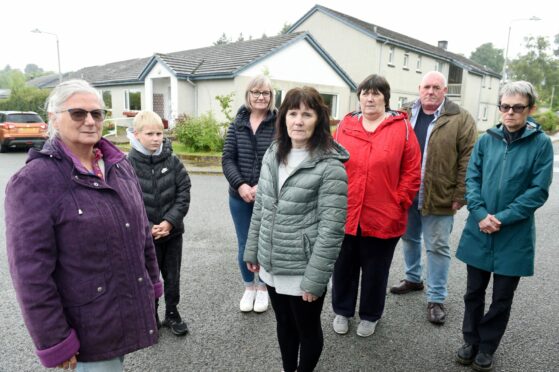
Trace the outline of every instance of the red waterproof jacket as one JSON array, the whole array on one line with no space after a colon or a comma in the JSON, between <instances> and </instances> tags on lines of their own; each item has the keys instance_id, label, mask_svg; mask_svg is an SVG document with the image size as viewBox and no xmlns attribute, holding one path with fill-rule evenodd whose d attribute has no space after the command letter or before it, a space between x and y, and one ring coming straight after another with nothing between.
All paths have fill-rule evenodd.
<instances>
[{"instance_id":1,"label":"red waterproof jacket","mask_svg":"<svg viewBox=\"0 0 559 372\"><path fill-rule=\"evenodd\" d=\"M348 207L345 234L356 235L359 225L363 236L385 239L403 236L406 228L408 210L420 186L421 153L419 145L406 113L389 111L389 117L382 122L374 132L366 132L362 124L362 116L359 111L346 115L337 128L335 138L350 154L350 159L345 164L348 177Z\"/></svg>"}]
</instances>

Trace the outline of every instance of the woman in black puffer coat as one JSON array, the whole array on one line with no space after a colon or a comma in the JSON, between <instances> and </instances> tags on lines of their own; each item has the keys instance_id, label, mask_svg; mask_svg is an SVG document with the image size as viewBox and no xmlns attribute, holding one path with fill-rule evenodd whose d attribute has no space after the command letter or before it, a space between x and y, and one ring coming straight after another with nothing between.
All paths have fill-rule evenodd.
<instances>
[{"instance_id":1,"label":"woman in black puffer coat","mask_svg":"<svg viewBox=\"0 0 559 372\"><path fill-rule=\"evenodd\" d=\"M240 310L244 312L265 312L268 307L268 296L265 284L259 281L258 277L248 270L243 260L244 253L263 157L274 137L274 128L276 117L275 96L271 81L268 77L261 75L255 77L248 83L245 94L245 104L240 108L234 121L229 127L223 151L222 164L224 174L229 183L229 206L235 227L238 243L238 262L245 287L245 291L240 302Z\"/></svg>"}]
</instances>

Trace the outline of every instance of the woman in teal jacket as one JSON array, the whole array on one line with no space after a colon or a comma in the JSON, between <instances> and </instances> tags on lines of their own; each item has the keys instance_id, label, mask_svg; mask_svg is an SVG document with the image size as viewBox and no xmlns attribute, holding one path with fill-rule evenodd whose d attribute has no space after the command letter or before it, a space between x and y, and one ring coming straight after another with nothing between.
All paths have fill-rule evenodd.
<instances>
[{"instance_id":1,"label":"woman in teal jacket","mask_svg":"<svg viewBox=\"0 0 559 372\"><path fill-rule=\"evenodd\" d=\"M535 211L547 201L553 170L553 148L550 140L536 123L528 121L528 116L535 111L536 94L532 85L524 81L507 83L500 91L499 108L502 114L502 122L494 128L489 129L477 142L471 156L466 177L466 197L470 213L457 250L457 257L467 264L467 288L464 298L465 306L463 333L465 344L458 350L456 358L459 363L470 364L478 371L491 371L493 364L493 357L507 326L514 294L521 276L532 276L534 271L535 241ZM485 314L485 292L491 276L493 272L493 293L490 308Z\"/></svg>"},{"instance_id":2,"label":"woman in teal jacket","mask_svg":"<svg viewBox=\"0 0 559 372\"><path fill-rule=\"evenodd\" d=\"M280 108L276 125L276 140L268 150L264 157L244 258L250 271L259 273L261 280L266 283L277 322L277 332L284 372L300 372L313 371L323 350L323 335L320 317L326 293L326 287L333 270L344 235L347 203L347 178L343 162L349 158L347 151L333 141L329 126L329 110L316 90L308 86L289 90Z\"/></svg>"}]
</instances>

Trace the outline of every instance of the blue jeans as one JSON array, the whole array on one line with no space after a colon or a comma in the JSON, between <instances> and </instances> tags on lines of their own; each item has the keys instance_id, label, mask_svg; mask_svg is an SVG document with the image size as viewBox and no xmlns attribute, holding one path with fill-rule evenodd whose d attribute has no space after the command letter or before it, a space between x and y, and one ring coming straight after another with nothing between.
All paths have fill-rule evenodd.
<instances>
[{"instance_id":1,"label":"blue jeans","mask_svg":"<svg viewBox=\"0 0 559 372\"><path fill-rule=\"evenodd\" d=\"M255 274L249 271L243 259L247 238L251 220L254 203L245 203L242 199L229 195L229 205L231 214L234 224L238 242L238 263L245 286L253 286L255 278Z\"/></svg>"},{"instance_id":2,"label":"blue jeans","mask_svg":"<svg viewBox=\"0 0 559 372\"><path fill-rule=\"evenodd\" d=\"M112 359L94 362L77 362L76 372L123 372L123 364L124 356L118 357Z\"/></svg>"},{"instance_id":3,"label":"blue jeans","mask_svg":"<svg viewBox=\"0 0 559 372\"><path fill-rule=\"evenodd\" d=\"M407 229L402 238L406 275L406 280L416 283L421 282L422 270L421 258L422 246L422 235L425 243L427 262L427 302L444 303L448 293L447 288L448 274L450 263L450 253L449 240L453 225L454 216L421 215L416 199L409 210Z\"/></svg>"}]
</instances>

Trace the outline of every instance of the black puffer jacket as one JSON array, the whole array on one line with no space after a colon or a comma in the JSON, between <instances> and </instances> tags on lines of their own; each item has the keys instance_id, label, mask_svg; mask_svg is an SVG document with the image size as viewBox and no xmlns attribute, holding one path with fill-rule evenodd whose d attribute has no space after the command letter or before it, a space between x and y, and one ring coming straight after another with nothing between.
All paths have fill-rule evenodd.
<instances>
[{"instance_id":1,"label":"black puffer jacket","mask_svg":"<svg viewBox=\"0 0 559 372\"><path fill-rule=\"evenodd\" d=\"M253 134L250 123L250 112L244 105L239 109L234 122L230 124L223 150L222 163L223 172L230 185L229 192L232 196L240 197L237 190L244 183L253 186L257 184L259 179L263 156L273 140L275 129L276 111L269 112L266 118L259 126L255 134Z\"/></svg>"},{"instance_id":2,"label":"black puffer jacket","mask_svg":"<svg viewBox=\"0 0 559 372\"><path fill-rule=\"evenodd\" d=\"M161 155L145 155L133 148L129 151L128 158L136 173L143 193L144 202L150 225L158 224L165 220L172 224L173 228L169 237L184 233L183 219L189 210L191 181L183 163L172 152L171 142L165 138Z\"/></svg>"}]
</instances>

